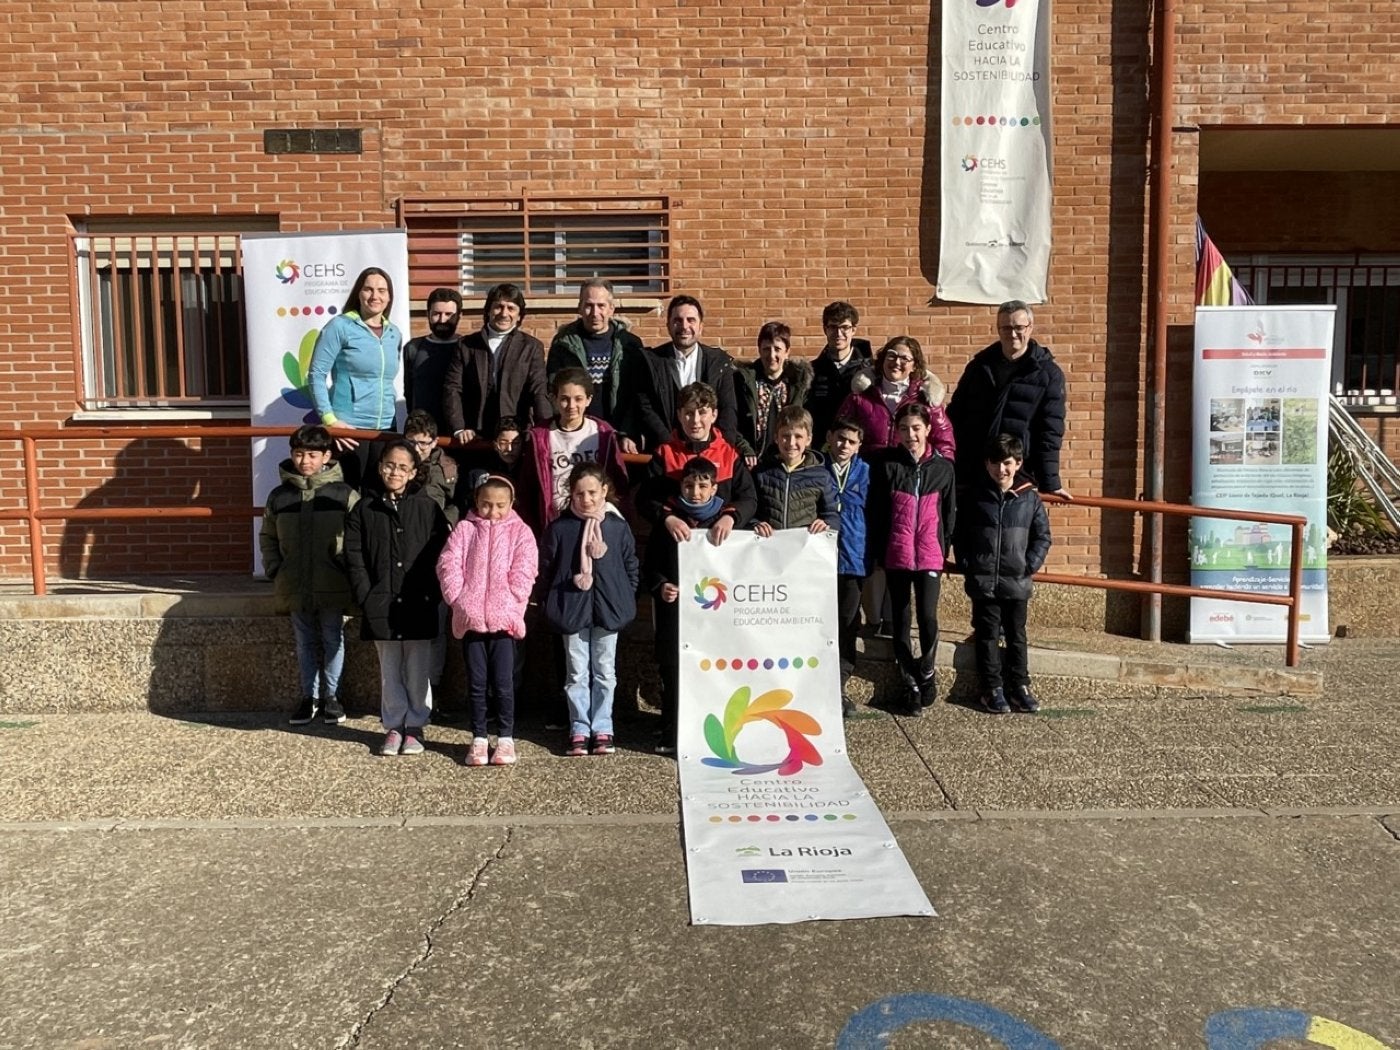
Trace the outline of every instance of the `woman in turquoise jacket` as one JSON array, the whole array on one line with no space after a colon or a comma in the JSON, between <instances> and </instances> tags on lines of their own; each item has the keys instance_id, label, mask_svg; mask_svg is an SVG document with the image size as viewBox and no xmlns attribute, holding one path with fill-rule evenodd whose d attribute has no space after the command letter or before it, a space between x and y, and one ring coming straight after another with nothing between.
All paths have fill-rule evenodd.
<instances>
[{"instance_id":1,"label":"woman in turquoise jacket","mask_svg":"<svg viewBox=\"0 0 1400 1050\"><path fill-rule=\"evenodd\" d=\"M392 280L382 268L368 267L359 274L340 314L325 325L315 344L307 377L311 398L323 424L332 430L345 479L354 488L373 478L374 445L334 434L337 429L394 430L397 398L394 383L401 357L402 333L388 318L393 296Z\"/></svg>"}]
</instances>

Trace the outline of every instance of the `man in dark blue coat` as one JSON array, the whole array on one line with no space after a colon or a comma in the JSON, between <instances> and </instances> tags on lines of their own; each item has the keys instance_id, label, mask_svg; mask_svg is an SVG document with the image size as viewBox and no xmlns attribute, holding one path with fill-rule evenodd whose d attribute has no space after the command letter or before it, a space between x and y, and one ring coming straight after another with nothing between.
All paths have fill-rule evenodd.
<instances>
[{"instance_id":1,"label":"man in dark blue coat","mask_svg":"<svg viewBox=\"0 0 1400 1050\"><path fill-rule=\"evenodd\" d=\"M1060 450L1065 428L1065 378L1049 349L1033 339L1033 314L1029 305L1017 299L1001 304L997 314L998 341L978 352L966 367L947 407L956 440L955 464L960 488L980 483L985 471L983 453L989 439L1005 432L1020 438L1025 447L1024 471L1033 478L1039 491L1072 498L1060 481Z\"/></svg>"}]
</instances>

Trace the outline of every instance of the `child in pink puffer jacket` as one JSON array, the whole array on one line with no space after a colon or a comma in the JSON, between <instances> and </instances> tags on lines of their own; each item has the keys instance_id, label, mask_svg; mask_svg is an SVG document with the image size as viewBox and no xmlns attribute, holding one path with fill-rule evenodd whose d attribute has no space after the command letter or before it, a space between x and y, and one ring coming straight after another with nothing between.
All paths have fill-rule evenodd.
<instances>
[{"instance_id":1,"label":"child in pink puffer jacket","mask_svg":"<svg viewBox=\"0 0 1400 1050\"><path fill-rule=\"evenodd\" d=\"M538 547L534 535L513 509L515 490L510 480L492 474L474 490L473 507L452 531L436 567L444 600L450 605L453 635L463 639L473 733L467 764L472 767L488 765L487 710L488 688L496 692L498 732L496 747L489 755L489 765L511 765L517 760L513 737L515 646L525 633L524 615L538 570Z\"/></svg>"}]
</instances>

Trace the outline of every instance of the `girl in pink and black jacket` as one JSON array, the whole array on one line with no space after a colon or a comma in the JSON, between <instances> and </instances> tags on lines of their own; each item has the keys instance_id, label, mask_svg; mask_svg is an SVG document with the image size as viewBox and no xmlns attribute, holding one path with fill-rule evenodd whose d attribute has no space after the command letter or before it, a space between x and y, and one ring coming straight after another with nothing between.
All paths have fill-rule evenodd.
<instances>
[{"instance_id":1,"label":"girl in pink and black jacket","mask_svg":"<svg viewBox=\"0 0 1400 1050\"><path fill-rule=\"evenodd\" d=\"M938 453L931 443L930 408L921 402L910 402L897 409L895 421L901 444L872 457L868 508L869 546L886 573L894 620L894 649L904 685L900 713L916 717L937 698L934 671L938 632L937 609L942 574L955 523L955 476L952 462ZM911 643L911 592L920 636L920 657L914 658Z\"/></svg>"},{"instance_id":2,"label":"girl in pink and black jacket","mask_svg":"<svg viewBox=\"0 0 1400 1050\"><path fill-rule=\"evenodd\" d=\"M473 733L467 764L474 767L488 765L487 708L488 689L493 689L497 698L498 737L496 747L489 755L490 765L509 765L517 761L513 737L515 645L525 634L524 615L538 571L538 545L530 529L513 509L515 490L510 480L492 474L475 489L473 507L452 531L436 567L444 600L451 606L453 635L463 639Z\"/></svg>"}]
</instances>

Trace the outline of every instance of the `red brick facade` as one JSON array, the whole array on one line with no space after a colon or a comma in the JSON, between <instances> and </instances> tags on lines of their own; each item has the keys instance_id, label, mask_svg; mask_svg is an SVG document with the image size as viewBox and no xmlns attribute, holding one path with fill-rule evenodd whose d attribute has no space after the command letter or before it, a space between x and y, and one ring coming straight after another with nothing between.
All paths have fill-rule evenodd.
<instances>
[{"instance_id":1,"label":"red brick facade","mask_svg":"<svg viewBox=\"0 0 1400 1050\"><path fill-rule=\"evenodd\" d=\"M0 123L1 244L11 288L11 322L0 366L0 424L63 425L78 407L67 237L74 219L275 216L286 232L392 225L396 198L519 194L671 194L674 286L706 301L706 337L747 358L757 326L774 317L790 322L801 354L820 348L819 308L836 297L855 302L872 341L907 331L922 341L936 370L951 384L969 355L994 337L991 308L929 303L937 266L939 89L928 62L937 49L939 5L756 1L748 4L536 3L486 11L454 0L426 0L398 18L366 0L254 0L237 6L86 2L3 3L5 108ZM1055 235L1049 301L1036 311L1038 335L1055 351L1071 383L1064 480L1073 492L1133 497L1142 489L1150 4L1058 0L1054 7ZM1186 497L1193 217L1197 207L1197 127L1221 125L1380 125L1400 110L1392 0L1263 4L1247 11L1225 0L1180 2L1172 284L1173 347L1168 498ZM45 502L70 507L115 484L117 500L248 498L242 442L151 442L129 454L113 484L115 447L47 447ZM89 530L49 528L48 552L92 572L248 568L247 531L239 524L157 527L92 524ZM1137 570L1136 529L1123 517L1059 510L1051 569L1125 576ZM265 127L345 126L365 129L362 156L265 156ZM0 523L0 574L22 574L29 559L24 527ZM17 443L4 446L3 506L18 506ZM1393 199L1377 242L1400 248ZM526 325L545 338L562 315L537 311ZM663 338L659 318L633 318L645 342Z\"/></svg>"}]
</instances>

